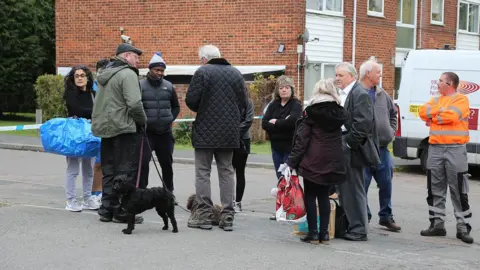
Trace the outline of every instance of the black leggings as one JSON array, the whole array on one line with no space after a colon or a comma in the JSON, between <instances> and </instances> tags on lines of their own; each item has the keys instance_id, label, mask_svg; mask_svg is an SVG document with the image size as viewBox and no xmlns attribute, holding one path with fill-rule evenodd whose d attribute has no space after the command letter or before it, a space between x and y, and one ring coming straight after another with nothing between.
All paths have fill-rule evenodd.
<instances>
[{"instance_id":1,"label":"black leggings","mask_svg":"<svg viewBox=\"0 0 480 270\"><path fill-rule=\"evenodd\" d=\"M243 151L237 151L237 149L235 149L232 160L232 164L235 170L236 176L236 192L235 201L237 202L241 202L244 194L246 180L245 179L245 172L246 162L248 157L248 153L244 153Z\"/></svg>"},{"instance_id":2,"label":"black leggings","mask_svg":"<svg viewBox=\"0 0 480 270\"><path fill-rule=\"evenodd\" d=\"M316 201L318 200L319 211L320 219L320 227L319 231L322 236L328 233L328 229L330 213L330 207L329 194L330 186L319 185L312 182L304 178L304 183L305 205L307 213L307 219L309 230L312 230L309 228L315 228L315 231L317 231L317 208Z\"/></svg>"}]
</instances>

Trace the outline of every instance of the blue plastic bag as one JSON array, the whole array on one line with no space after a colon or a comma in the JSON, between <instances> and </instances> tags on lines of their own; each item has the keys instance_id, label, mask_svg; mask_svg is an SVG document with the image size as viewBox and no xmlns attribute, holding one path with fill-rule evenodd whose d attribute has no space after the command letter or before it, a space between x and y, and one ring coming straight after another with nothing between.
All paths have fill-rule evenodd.
<instances>
[{"instance_id":1,"label":"blue plastic bag","mask_svg":"<svg viewBox=\"0 0 480 270\"><path fill-rule=\"evenodd\" d=\"M66 156L87 158L90 157L95 157L99 155L101 139L93 135L91 129L91 124L88 119L80 118L54 118L41 125L40 129L40 135L42 144L44 148L45 152L53 153Z\"/></svg>"}]
</instances>

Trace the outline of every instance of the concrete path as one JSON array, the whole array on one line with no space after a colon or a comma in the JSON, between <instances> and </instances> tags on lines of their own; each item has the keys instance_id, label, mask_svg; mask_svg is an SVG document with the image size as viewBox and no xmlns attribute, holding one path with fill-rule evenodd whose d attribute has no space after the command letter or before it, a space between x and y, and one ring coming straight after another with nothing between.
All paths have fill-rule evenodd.
<instances>
[{"instance_id":1,"label":"concrete path","mask_svg":"<svg viewBox=\"0 0 480 270\"><path fill-rule=\"evenodd\" d=\"M291 235L292 226L267 220L274 207L274 199L269 193L275 182L272 169L247 168L247 182L244 204L245 211L235 216L235 231L228 233L215 228L211 231L192 230L185 225L189 214L178 208L176 213L180 226L178 235L162 229L161 219L152 211L144 212L145 223L137 226L133 234L128 236L121 233L124 224L100 223L95 212L72 213L63 209L65 205L63 184L66 165L65 158L57 155L24 151L0 150L0 269L193 269L480 269L480 244L466 245L455 238L455 222L450 201L447 201L447 237L427 238L419 236L419 231L429 225L426 201L426 178L419 174L395 173L393 207L396 221L403 227L402 233L392 233L384 230L377 225L377 216L372 220L368 242L354 243L334 238L329 246L304 244L295 236ZM194 190L194 177L193 166L186 164L174 164L177 200L182 204ZM480 219L476 218L477 208L480 203L480 183L471 181L470 186L470 204L474 213L472 222L474 238L480 242ZM377 189L373 184L369 193L372 211L376 213L378 209ZM214 202L219 202L217 174L213 166L212 179L212 190ZM152 186L160 185L160 180L151 169L150 182ZM76 194L82 194L79 188Z\"/></svg>"}]
</instances>

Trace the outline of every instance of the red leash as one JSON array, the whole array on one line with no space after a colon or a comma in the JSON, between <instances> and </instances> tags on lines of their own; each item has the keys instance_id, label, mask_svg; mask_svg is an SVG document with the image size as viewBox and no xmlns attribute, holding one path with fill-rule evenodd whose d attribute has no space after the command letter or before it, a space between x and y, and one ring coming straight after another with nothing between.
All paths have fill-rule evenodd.
<instances>
[{"instance_id":1,"label":"red leash","mask_svg":"<svg viewBox=\"0 0 480 270\"><path fill-rule=\"evenodd\" d=\"M141 172L142 162L143 154L143 150L144 140L145 136L142 134L140 149L140 153L138 169L136 185L137 190L139 187L140 178Z\"/></svg>"}]
</instances>

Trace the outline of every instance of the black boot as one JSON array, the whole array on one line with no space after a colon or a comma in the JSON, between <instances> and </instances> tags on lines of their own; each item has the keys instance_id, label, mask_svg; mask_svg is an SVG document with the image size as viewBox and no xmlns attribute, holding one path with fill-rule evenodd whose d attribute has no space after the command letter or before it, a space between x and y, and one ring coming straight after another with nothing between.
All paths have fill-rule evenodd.
<instances>
[{"instance_id":1,"label":"black boot","mask_svg":"<svg viewBox=\"0 0 480 270\"><path fill-rule=\"evenodd\" d=\"M301 238L301 241L307 243L315 244L319 244L320 243L318 231L314 230L316 231L309 231L307 235L305 237Z\"/></svg>"},{"instance_id":2,"label":"black boot","mask_svg":"<svg viewBox=\"0 0 480 270\"><path fill-rule=\"evenodd\" d=\"M329 242L329 236L328 229L327 231L319 234L319 239L321 244L327 244L328 246Z\"/></svg>"}]
</instances>

